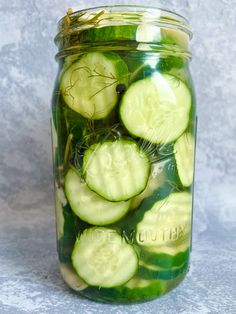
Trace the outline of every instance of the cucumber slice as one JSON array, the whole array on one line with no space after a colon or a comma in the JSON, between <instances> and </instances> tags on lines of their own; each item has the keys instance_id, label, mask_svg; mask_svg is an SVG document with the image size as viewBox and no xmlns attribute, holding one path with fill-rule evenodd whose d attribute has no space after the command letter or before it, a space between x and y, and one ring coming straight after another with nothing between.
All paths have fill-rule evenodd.
<instances>
[{"instance_id":1,"label":"cucumber slice","mask_svg":"<svg viewBox=\"0 0 236 314\"><path fill-rule=\"evenodd\" d=\"M120 110L120 115L124 125L130 133L154 143L161 144L166 144L176 140L185 130L189 124L191 105L191 93L185 84L177 78L171 75L158 73L156 73L152 76L136 82L131 85L122 99Z\"/></svg>"},{"instance_id":2,"label":"cucumber slice","mask_svg":"<svg viewBox=\"0 0 236 314\"><path fill-rule=\"evenodd\" d=\"M182 32L169 29L160 28L160 27L149 24L138 25L124 25L104 26L93 28L87 29L83 31L79 34L79 42L84 43L96 42L113 41L135 41L139 43L153 43L168 44L177 45L182 48L187 49L189 41L188 35Z\"/></svg>"},{"instance_id":3,"label":"cucumber slice","mask_svg":"<svg viewBox=\"0 0 236 314\"><path fill-rule=\"evenodd\" d=\"M66 103L70 108L79 113L86 118L96 120L102 119L108 116L117 103L118 99L118 95L116 92L116 86L119 84L123 84L127 85L128 81L128 68L122 59L115 53L110 52L108 53L90 52L82 56L81 59L73 63L63 74L61 80L61 92Z\"/></svg>"},{"instance_id":4,"label":"cucumber slice","mask_svg":"<svg viewBox=\"0 0 236 314\"><path fill-rule=\"evenodd\" d=\"M56 153L58 146L58 141L57 132L55 126L54 120L51 117L50 121L51 125L51 134L52 142L53 152L52 150L53 156L53 162L55 166L56 157Z\"/></svg>"},{"instance_id":5,"label":"cucumber slice","mask_svg":"<svg viewBox=\"0 0 236 314\"><path fill-rule=\"evenodd\" d=\"M175 158L177 166L178 174L183 186L188 187L192 184L193 180L194 172L194 150L195 146L193 136L189 133L184 133L177 141L174 146L175 154Z\"/></svg>"},{"instance_id":6,"label":"cucumber slice","mask_svg":"<svg viewBox=\"0 0 236 314\"><path fill-rule=\"evenodd\" d=\"M160 246L150 246L144 247L144 255L148 252L152 254L160 255L163 254L169 255L170 257L174 257L178 254L181 253L185 253L188 249L189 251L190 243L190 239L189 234L187 234L182 242L180 238L180 241L175 243L175 245L170 246L172 245L166 246L168 245ZM143 255L142 258L143 260Z\"/></svg>"},{"instance_id":7,"label":"cucumber slice","mask_svg":"<svg viewBox=\"0 0 236 314\"><path fill-rule=\"evenodd\" d=\"M75 244L72 255L73 266L80 277L89 285L101 287L115 287L124 284L134 276L138 267L138 258L136 253L132 246L126 243L122 237L113 229L93 227L85 230Z\"/></svg>"},{"instance_id":8,"label":"cucumber slice","mask_svg":"<svg viewBox=\"0 0 236 314\"><path fill-rule=\"evenodd\" d=\"M59 97L58 96L57 102L52 107L52 114L51 127L53 146L55 150L54 153L54 167L55 175L57 179L58 183L63 179L62 176L60 169L61 168L64 161L65 144L68 136L66 125L66 122L63 113L62 106L61 106Z\"/></svg>"},{"instance_id":9,"label":"cucumber slice","mask_svg":"<svg viewBox=\"0 0 236 314\"><path fill-rule=\"evenodd\" d=\"M138 276L134 276L131 280L129 280L126 284L119 287L109 288L105 288L89 287L81 292L86 296L96 298L94 299L100 301L116 302L129 303L131 302L149 300L155 298L164 294L168 290L167 281L145 279Z\"/></svg>"},{"instance_id":10,"label":"cucumber slice","mask_svg":"<svg viewBox=\"0 0 236 314\"><path fill-rule=\"evenodd\" d=\"M189 42L189 38L187 34L183 32L172 29L161 28L157 26L150 24L135 25L129 24L131 25L114 25L112 26L102 25L99 27L90 28L83 31L79 34L79 42L84 43L96 42L113 41L135 41L139 43L153 43L168 44L177 45L182 48L187 49Z\"/></svg>"},{"instance_id":11,"label":"cucumber slice","mask_svg":"<svg viewBox=\"0 0 236 314\"><path fill-rule=\"evenodd\" d=\"M173 44L179 46L179 47L184 49L187 50L189 46L189 35L186 33L180 30L168 28L163 28L162 31L163 42L169 43L168 42L168 41Z\"/></svg>"},{"instance_id":12,"label":"cucumber slice","mask_svg":"<svg viewBox=\"0 0 236 314\"><path fill-rule=\"evenodd\" d=\"M95 300L103 302L105 301L110 302L118 302L127 303L141 301L147 301L158 297L162 295L175 288L184 278L186 274L182 274L174 279L168 280L154 280L141 278L136 275L129 281L124 285L119 287L111 288L105 288L89 287L82 291L82 294L90 298L92 295Z\"/></svg>"},{"instance_id":13,"label":"cucumber slice","mask_svg":"<svg viewBox=\"0 0 236 314\"><path fill-rule=\"evenodd\" d=\"M150 170L150 164L147 156L141 148L134 142L130 140L117 140L116 142L108 141L101 144L94 144L84 153L83 172L85 175L86 182L89 188L109 201L122 201L127 200L142 192L145 188L148 181Z\"/></svg>"},{"instance_id":14,"label":"cucumber slice","mask_svg":"<svg viewBox=\"0 0 236 314\"><path fill-rule=\"evenodd\" d=\"M62 207L66 206L67 202L64 193L62 189L55 186L55 198L56 216L56 223L57 239L59 239L63 236L64 232L64 227L65 221L63 212L64 210L64 208Z\"/></svg>"},{"instance_id":15,"label":"cucumber slice","mask_svg":"<svg viewBox=\"0 0 236 314\"><path fill-rule=\"evenodd\" d=\"M60 272L63 278L68 285L70 287L74 290L77 291L81 291L87 288L88 286L75 272L71 265L67 265L69 264L60 263Z\"/></svg>"},{"instance_id":16,"label":"cucumber slice","mask_svg":"<svg viewBox=\"0 0 236 314\"><path fill-rule=\"evenodd\" d=\"M189 35L182 31L169 28L161 28L150 23L145 23L144 21L144 23L138 26L136 33L136 41L142 43L159 43L164 45L168 44L172 45L176 45L183 49L187 50L189 45Z\"/></svg>"},{"instance_id":17,"label":"cucumber slice","mask_svg":"<svg viewBox=\"0 0 236 314\"><path fill-rule=\"evenodd\" d=\"M76 239L77 229L75 218L68 204L67 205L63 207L63 212L59 214L61 215L58 217L58 213L57 216L57 223L60 223L57 227L57 233L58 239L57 244L57 248L60 262L65 263L71 263L71 256L73 249L74 244ZM59 222L58 220L59 218L61 220Z\"/></svg>"},{"instance_id":18,"label":"cucumber slice","mask_svg":"<svg viewBox=\"0 0 236 314\"><path fill-rule=\"evenodd\" d=\"M56 211L57 233L57 248L60 262L68 264L71 264L71 256L76 238L77 234L83 232L89 225L78 218L75 215L72 211L68 203L64 193L62 189L56 188L55 192L56 200Z\"/></svg>"},{"instance_id":19,"label":"cucumber slice","mask_svg":"<svg viewBox=\"0 0 236 314\"><path fill-rule=\"evenodd\" d=\"M151 25L153 24L143 23L137 27L136 36L136 41L140 43L148 43L157 42L161 42L162 35L161 34L161 28L157 26Z\"/></svg>"},{"instance_id":20,"label":"cucumber slice","mask_svg":"<svg viewBox=\"0 0 236 314\"><path fill-rule=\"evenodd\" d=\"M137 25L121 25L117 26L116 25L112 26L106 26L93 28L85 30L81 33L79 35L79 41L83 43L92 42L116 41L118 40L120 41L135 40Z\"/></svg>"},{"instance_id":21,"label":"cucumber slice","mask_svg":"<svg viewBox=\"0 0 236 314\"><path fill-rule=\"evenodd\" d=\"M165 179L164 174L163 172L159 172L159 168L158 170L159 165L155 165L152 169L151 174L148 181L147 185L144 191L140 194L133 198L131 202L130 209L133 209L138 208L143 201L145 199L149 197L163 184Z\"/></svg>"},{"instance_id":22,"label":"cucumber slice","mask_svg":"<svg viewBox=\"0 0 236 314\"><path fill-rule=\"evenodd\" d=\"M152 208L148 211L145 214L142 221L137 225L137 234L136 239L138 243L142 246L148 246L152 247L165 245L170 246L178 243L181 239L185 239L190 232L191 226L192 200L191 194L187 192L181 192L177 193L172 193L166 198L161 201L156 202Z\"/></svg>"},{"instance_id":23,"label":"cucumber slice","mask_svg":"<svg viewBox=\"0 0 236 314\"><path fill-rule=\"evenodd\" d=\"M120 219L126 214L129 209L130 201L122 202L110 202L101 197L89 189L86 184L81 178L75 171L71 169L68 172L65 179L65 187L66 195L68 199L72 209L77 216L84 221L94 225L106 225L114 223Z\"/></svg>"},{"instance_id":24,"label":"cucumber slice","mask_svg":"<svg viewBox=\"0 0 236 314\"><path fill-rule=\"evenodd\" d=\"M175 278L181 274L182 274L188 270L188 263L185 263L179 267L172 267L168 269L157 266L150 265L143 262L139 268L138 273L137 273L139 277L146 279L152 279L169 280Z\"/></svg>"},{"instance_id":25,"label":"cucumber slice","mask_svg":"<svg viewBox=\"0 0 236 314\"><path fill-rule=\"evenodd\" d=\"M189 248L189 244L188 242L187 249L182 246L178 246L170 248L171 247L165 247L159 248L159 251L154 249L154 250L149 249L143 250L142 251L140 255L140 257L143 261L153 265L157 265L163 268L165 268L180 267L180 266L188 261L190 252ZM184 249L186 251L181 251Z\"/></svg>"}]
</instances>

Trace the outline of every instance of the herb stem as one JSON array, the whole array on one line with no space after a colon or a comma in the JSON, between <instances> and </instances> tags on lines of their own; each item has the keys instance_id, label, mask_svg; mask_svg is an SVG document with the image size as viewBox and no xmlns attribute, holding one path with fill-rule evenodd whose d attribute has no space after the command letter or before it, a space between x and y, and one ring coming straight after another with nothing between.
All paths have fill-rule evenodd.
<instances>
[{"instance_id":1,"label":"herb stem","mask_svg":"<svg viewBox=\"0 0 236 314\"><path fill-rule=\"evenodd\" d=\"M68 161L69 153L71 142L73 138L73 134L69 134L69 135L67 139L65 150L64 157L64 165L66 165Z\"/></svg>"}]
</instances>

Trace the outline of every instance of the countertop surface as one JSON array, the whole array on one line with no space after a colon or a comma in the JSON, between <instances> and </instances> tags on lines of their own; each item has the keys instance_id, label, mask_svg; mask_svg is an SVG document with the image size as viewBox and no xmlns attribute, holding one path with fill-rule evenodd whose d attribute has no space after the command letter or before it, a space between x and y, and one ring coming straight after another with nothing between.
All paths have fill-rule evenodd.
<instances>
[{"instance_id":1,"label":"countertop surface","mask_svg":"<svg viewBox=\"0 0 236 314\"><path fill-rule=\"evenodd\" d=\"M56 33L56 22L65 12L67 7L83 8L89 5L86 1L52 0L14 0L10 1L0 0L0 123L1 127L0 146L0 313L53 313L79 313L83 314L98 313L151 313L176 314L236 313L236 162L236 109L235 104L236 64L235 60L236 50L236 0L225 0L207 1L203 0L189 1L169 0L169 7L182 13L190 19L194 34L191 48L193 55L191 67L197 95L199 120L196 171L193 241L193 248L190 271L185 280L176 290L161 298L151 302L126 306L111 306L88 301L78 296L69 289L60 277L57 260L53 200L50 130L49 121L51 96L57 68L54 58L56 48L53 43L53 38ZM127 1L103 1L103 4L123 4ZM90 7L102 2L97 0L88 2ZM138 1L150 6L153 1ZM156 5L165 5L165 1L158 1ZM130 4L138 3L131 0Z\"/></svg>"}]
</instances>

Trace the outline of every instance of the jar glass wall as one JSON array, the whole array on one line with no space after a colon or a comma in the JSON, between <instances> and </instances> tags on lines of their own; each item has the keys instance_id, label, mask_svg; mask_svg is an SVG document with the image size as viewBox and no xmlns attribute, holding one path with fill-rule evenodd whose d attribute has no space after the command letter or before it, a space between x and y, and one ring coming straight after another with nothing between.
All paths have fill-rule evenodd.
<instances>
[{"instance_id":1,"label":"jar glass wall","mask_svg":"<svg viewBox=\"0 0 236 314\"><path fill-rule=\"evenodd\" d=\"M191 240L196 118L195 97L189 67L190 54L188 47L191 32L185 19L172 12L158 9L132 6L114 6L94 8L67 14L58 24L58 34L55 40L59 50L57 57L59 69L52 100L52 129L57 231L57 240L61 274L68 285L85 297L102 302L127 303L149 300L161 296L174 288L182 281L188 270Z\"/></svg>"}]
</instances>

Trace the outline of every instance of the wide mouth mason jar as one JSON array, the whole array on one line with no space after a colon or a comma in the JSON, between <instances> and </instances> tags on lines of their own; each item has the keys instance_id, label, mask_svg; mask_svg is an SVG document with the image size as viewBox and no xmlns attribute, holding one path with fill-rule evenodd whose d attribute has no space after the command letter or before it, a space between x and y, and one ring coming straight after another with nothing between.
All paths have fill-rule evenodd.
<instances>
[{"instance_id":1,"label":"wide mouth mason jar","mask_svg":"<svg viewBox=\"0 0 236 314\"><path fill-rule=\"evenodd\" d=\"M67 15L59 21L55 41L59 49L56 59L60 65L53 95L52 108L52 128L58 253L61 273L66 283L81 295L97 301L115 303L127 303L145 301L161 296L176 287L188 273L191 242L196 118L195 109L195 97L189 67L190 53L188 49L191 33L187 20L178 14L162 9L134 6L111 6L93 8L75 12L68 10Z\"/></svg>"}]
</instances>

